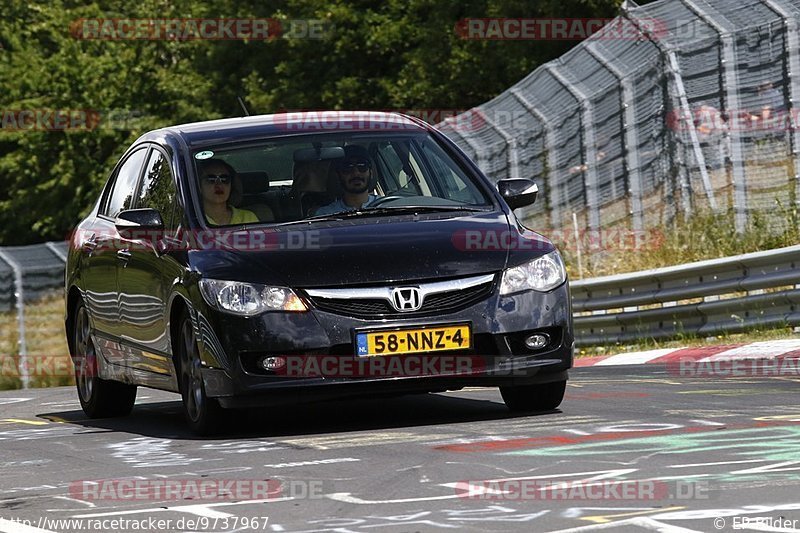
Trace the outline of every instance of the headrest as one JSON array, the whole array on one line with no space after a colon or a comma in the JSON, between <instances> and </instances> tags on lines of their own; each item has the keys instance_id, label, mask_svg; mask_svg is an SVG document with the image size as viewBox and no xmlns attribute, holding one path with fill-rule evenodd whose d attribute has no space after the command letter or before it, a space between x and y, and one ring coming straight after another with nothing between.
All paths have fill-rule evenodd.
<instances>
[{"instance_id":1,"label":"headrest","mask_svg":"<svg viewBox=\"0 0 800 533\"><path fill-rule=\"evenodd\" d=\"M266 192L269 188L269 181L268 174L263 171L252 171L250 172L238 172L237 174L241 181L244 195L256 194Z\"/></svg>"}]
</instances>

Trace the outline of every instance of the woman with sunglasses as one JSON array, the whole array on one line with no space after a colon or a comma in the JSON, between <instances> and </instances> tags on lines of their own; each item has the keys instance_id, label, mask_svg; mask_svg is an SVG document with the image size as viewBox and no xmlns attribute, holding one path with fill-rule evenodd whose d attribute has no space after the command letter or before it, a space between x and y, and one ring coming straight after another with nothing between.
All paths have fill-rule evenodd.
<instances>
[{"instance_id":1,"label":"woman with sunglasses","mask_svg":"<svg viewBox=\"0 0 800 533\"><path fill-rule=\"evenodd\" d=\"M209 159L198 163L204 211L208 223L215 225L235 225L260 222L257 216L251 211L234 207L235 199L241 196L240 187L236 178L236 171L227 163L218 159Z\"/></svg>"}]
</instances>

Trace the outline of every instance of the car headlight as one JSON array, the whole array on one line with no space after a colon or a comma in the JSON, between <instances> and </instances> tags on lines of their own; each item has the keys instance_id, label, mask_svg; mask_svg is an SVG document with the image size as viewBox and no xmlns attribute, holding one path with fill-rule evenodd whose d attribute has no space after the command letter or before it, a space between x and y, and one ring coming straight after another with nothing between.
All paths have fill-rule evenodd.
<instances>
[{"instance_id":1,"label":"car headlight","mask_svg":"<svg viewBox=\"0 0 800 533\"><path fill-rule=\"evenodd\" d=\"M307 307L304 303L291 289L287 288L240 282L209 279L200 279L200 285L201 291L207 303L217 309L240 315L251 316L268 311L307 311Z\"/></svg>"},{"instance_id":2,"label":"car headlight","mask_svg":"<svg viewBox=\"0 0 800 533\"><path fill-rule=\"evenodd\" d=\"M519 266L507 269L503 273L500 290L501 296L531 289L542 292L550 291L566 281L566 271L560 254L556 251L549 253Z\"/></svg>"}]
</instances>

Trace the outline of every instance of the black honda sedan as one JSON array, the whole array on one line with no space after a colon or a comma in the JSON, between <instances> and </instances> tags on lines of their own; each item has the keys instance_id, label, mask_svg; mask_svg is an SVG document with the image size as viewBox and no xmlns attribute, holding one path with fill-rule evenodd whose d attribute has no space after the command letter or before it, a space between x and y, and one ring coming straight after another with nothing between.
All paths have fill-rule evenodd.
<instances>
[{"instance_id":1,"label":"black honda sedan","mask_svg":"<svg viewBox=\"0 0 800 533\"><path fill-rule=\"evenodd\" d=\"M81 405L89 417L124 416L132 410L138 385L180 393L189 427L200 434L219 430L226 409L345 397L440 392L471 386L498 387L509 409L523 411L552 410L561 403L574 350L570 297L564 263L551 241L523 226L511 210L534 203L538 189L531 180L515 178L492 183L452 141L421 120L395 113L330 112L269 115L195 123L154 130L142 136L123 155L90 213L73 233L66 270L66 327Z\"/></svg>"}]
</instances>

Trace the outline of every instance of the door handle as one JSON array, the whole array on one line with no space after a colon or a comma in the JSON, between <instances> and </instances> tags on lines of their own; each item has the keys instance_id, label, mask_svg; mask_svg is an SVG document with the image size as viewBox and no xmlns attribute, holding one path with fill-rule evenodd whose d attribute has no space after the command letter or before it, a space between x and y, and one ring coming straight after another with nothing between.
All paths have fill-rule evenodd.
<instances>
[{"instance_id":1,"label":"door handle","mask_svg":"<svg viewBox=\"0 0 800 533\"><path fill-rule=\"evenodd\" d=\"M95 251L98 246L96 235L92 234L90 238L82 243L82 250L90 255Z\"/></svg>"}]
</instances>

